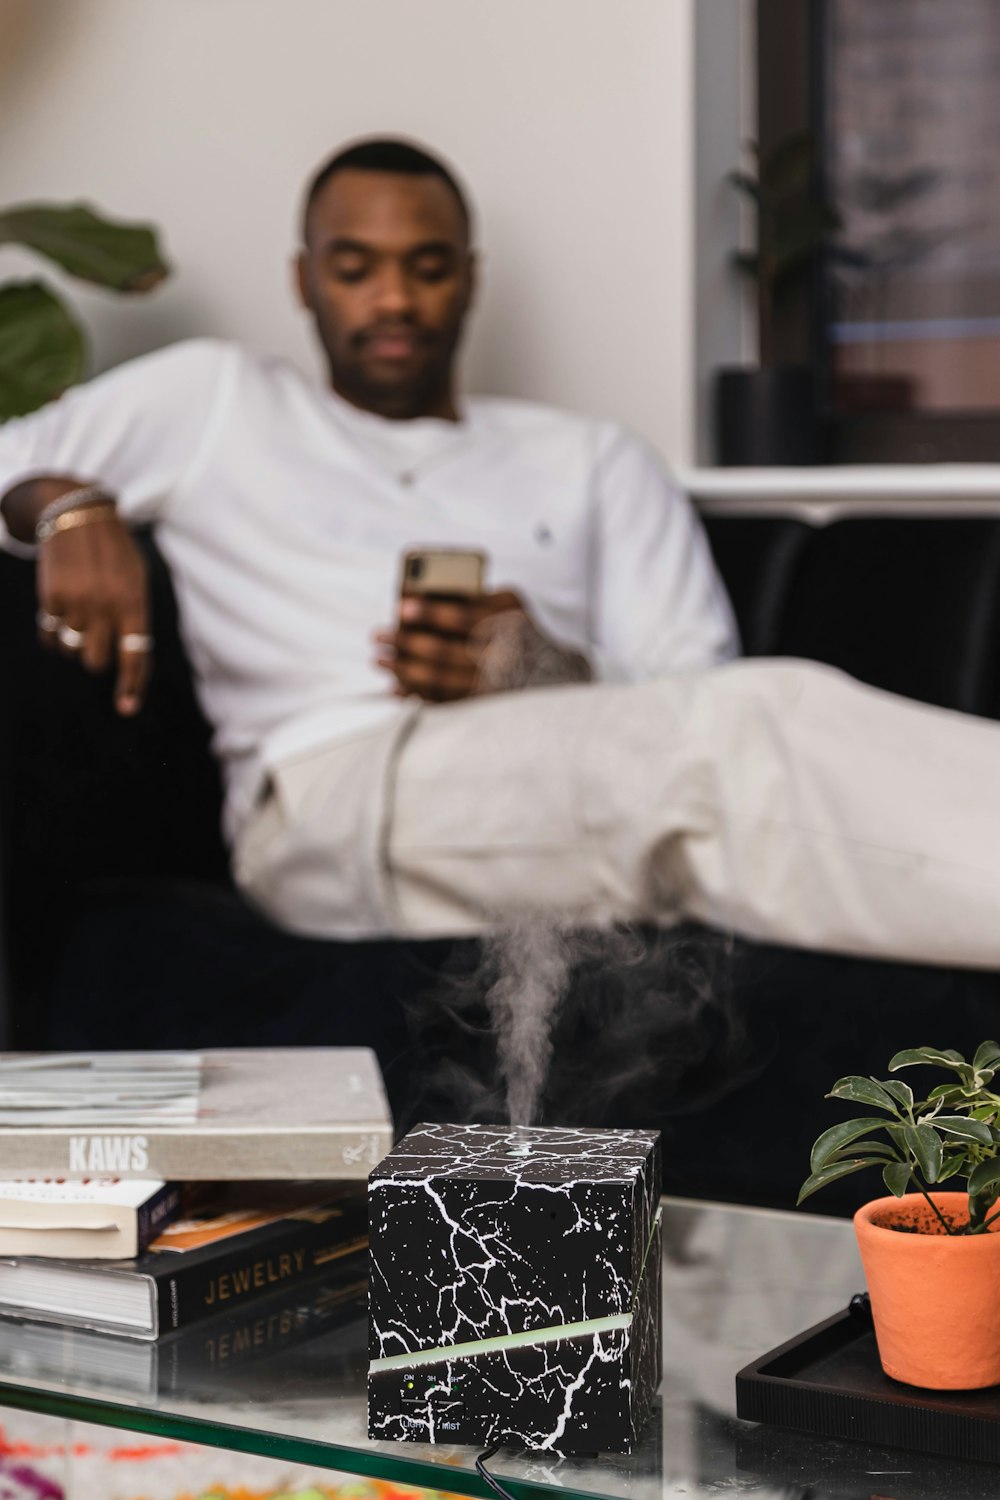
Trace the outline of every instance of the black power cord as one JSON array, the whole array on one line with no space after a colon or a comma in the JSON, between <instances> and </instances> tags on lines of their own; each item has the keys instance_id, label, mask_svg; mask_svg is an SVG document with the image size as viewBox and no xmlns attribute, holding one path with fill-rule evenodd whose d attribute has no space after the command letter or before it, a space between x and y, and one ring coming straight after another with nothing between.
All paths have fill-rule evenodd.
<instances>
[{"instance_id":1,"label":"black power cord","mask_svg":"<svg viewBox=\"0 0 1000 1500\"><path fill-rule=\"evenodd\" d=\"M476 1472L495 1494L501 1497L501 1500L515 1500L515 1498L507 1488L492 1474L486 1469L486 1462L491 1459L503 1445L503 1439L500 1439L478 1456L475 1461Z\"/></svg>"}]
</instances>

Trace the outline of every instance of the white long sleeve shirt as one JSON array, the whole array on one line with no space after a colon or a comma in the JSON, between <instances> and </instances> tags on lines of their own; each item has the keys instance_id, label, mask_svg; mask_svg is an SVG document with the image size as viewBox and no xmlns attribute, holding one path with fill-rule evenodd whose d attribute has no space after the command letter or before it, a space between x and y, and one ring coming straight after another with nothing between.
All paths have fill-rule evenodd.
<instances>
[{"instance_id":1,"label":"white long sleeve shirt","mask_svg":"<svg viewBox=\"0 0 1000 1500\"><path fill-rule=\"evenodd\" d=\"M102 482L118 492L120 513L131 522L153 522L174 579L184 637L227 781L227 831L238 831L270 765L403 711L387 673L374 665L372 633L395 622L402 553L417 546L482 549L490 556L488 587L516 589L544 633L588 658L600 680L639 680L718 663L737 651L732 614L698 521L651 448L619 426L523 402L476 398L464 403L460 421L390 421L358 410L287 365L221 342L195 339L135 360L68 393L48 408L0 428L0 493L34 474L59 473ZM0 522L0 543L20 551Z\"/></svg>"}]
</instances>

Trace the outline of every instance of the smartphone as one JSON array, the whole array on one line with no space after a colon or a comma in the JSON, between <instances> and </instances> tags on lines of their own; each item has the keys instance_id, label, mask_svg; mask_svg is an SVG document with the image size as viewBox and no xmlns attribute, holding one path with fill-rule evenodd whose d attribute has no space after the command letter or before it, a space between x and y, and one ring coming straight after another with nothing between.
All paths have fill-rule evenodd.
<instances>
[{"instance_id":1,"label":"smartphone","mask_svg":"<svg viewBox=\"0 0 1000 1500\"><path fill-rule=\"evenodd\" d=\"M483 591L487 559L484 553L473 550L441 549L415 549L406 553L403 563L401 596L415 595L465 599L478 597Z\"/></svg>"}]
</instances>

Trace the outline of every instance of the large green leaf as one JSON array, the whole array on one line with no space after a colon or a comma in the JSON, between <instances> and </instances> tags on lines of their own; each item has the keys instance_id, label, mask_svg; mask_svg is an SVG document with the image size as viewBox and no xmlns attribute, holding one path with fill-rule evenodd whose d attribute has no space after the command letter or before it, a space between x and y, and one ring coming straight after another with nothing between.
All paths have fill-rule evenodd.
<instances>
[{"instance_id":1,"label":"large green leaf","mask_svg":"<svg viewBox=\"0 0 1000 1500\"><path fill-rule=\"evenodd\" d=\"M914 1101L913 1092L909 1085L900 1080L883 1080L881 1085L908 1113L912 1112Z\"/></svg>"},{"instance_id":2,"label":"large green leaf","mask_svg":"<svg viewBox=\"0 0 1000 1500\"><path fill-rule=\"evenodd\" d=\"M0 421L31 412L57 396L83 377L85 359L85 344L82 332L58 298L39 281L10 283L0 288Z\"/></svg>"},{"instance_id":3,"label":"large green leaf","mask_svg":"<svg viewBox=\"0 0 1000 1500\"><path fill-rule=\"evenodd\" d=\"M985 1145L993 1145L993 1137L989 1127L980 1121L962 1116L949 1117L940 1115L933 1118L933 1127L951 1136Z\"/></svg>"},{"instance_id":4,"label":"large green leaf","mask_svg":"<svg viewBox=\"0 0 1000 1500\"><path fill-rule=\"evenodd\" d=\"M858 1157L863 1154L873 1159L899 1161L899 1154L892 1149L887 1143L876 1141L869 1138L863 1138L840 1150L834 1152L826 1158L826 1165L845 1159Z\"/></svg>"},{"instance_id":5,"label":"large green leaf","mask_svg":"<svg viewBox=\"0 0 1000 1500\"><path fill-rule=\"evenodd\" d=\"M810 1166L813 1173L819 1172L835 1152L872 1131L884 1128L886 1120L876 1117L866 1117L849 1120L833 1126L822 1133L813 1146L810 1159Z\"/></svg>"},{"instance_id":6,"label":"large green leaf","mask_svg":"<svg viewBox=\"0 0 1000 1500\"><path fill-rule=\"evenodd\" d=\"M23 205L0 212L0 243L14 243L24 245L45 256L76 277L121 292L145 292L159 284L168 275L168 267L160 253L154 228L145 224L113 222L98 215L85 203L66 205L42 204Z\"/></svg>"},{"instance_id":7,"label":"large green leaf","mask_svg":"<svg viewBox=\"0 0 1000 1500\"><path fill-rule=\"evenodd\" d=\"M943 1164L938 1174L937 1181L939 1185L959 1173L966 1175L970 1169L970 1162L963 1152L954 1157L945 1156Z\"/></svg>"},{"instance_id":8,"label":"large green leaf","mask_svg":"<svg viewBox=\"0 0 1000 1500\"><path fill-rule=\"evenodd\" d=\"M911 1169L907 1163L894 1163L883 1167L883 1179L890 1192L899 1197L904 1194L911 1177Z\"/></svg>"},{"instance_id":9,"label":"large green leaf","mask_svg":"<svg viewBox=\"0 0 1000 1500\"><path fill-rule=\"evenodd\" d=\"M963 1104L967 1098L967 1093L956 1083L950 1082L938 1085L930 1091L927 1097L927 1103L941 1101L942 1103Z\"/></svg>"},{"instance_id":10,"label":"large green leaf","mask_svg":"<svg viewBox=\"0 0 1000 1500\"><path fill-rule=\"evenodd\" d=\"M1000 1045L995 1041L984 1041L977 1049L972 1061L972 1065L975 1071L1000 1065Z\"/></svg>"},{"instance_id":11,"label":"large green leaf","mask_svg":"<svg viewBox=\"0 0 1000 1500\"><path fill-rule=\"evenodd\" d=\"M932 1184L937 1181L943 1159L943 1147L941 1138L933 1128L923 1123L913 1126L905 1126L904 1133L907 1145L915 1157L926 1182Z\"/></svg>"},{"instance_id":12,"label":"large green leaf","mask_svg":"<svg viewBox=\"0 0 1000 1500\"><path fill-rule=\"evenodd\" d=\"M838 1080L827 1097L839 1098L884 1109L893 1116L898 1116L898 1110L895 1102L879 1082L873 1079L855 1075L849 1075Z\"/></svg>"},{"instance_id":13,"label":"large green leaf","mask_svg":"<svg viewBox=\"0 0 1000 1500\"><path fill-rule=\"evenodd\" d=\"M801 1188L796 1201L796 1207L822 1187L845 1176L875 1164L872 1158L862 1157L843 1161L829 1165L820 1172L811 1174Z\"/></svg>"},{"instance_id":14,"label":"large green leaf","mask_svg":"<svg viewBox=\"0 0 1000 1500\"><path fill-rule=\"evenodd\" d=\"M994 1158L978 1164L969 1175L968 1182L968 1190L970 1195L978 1195L1000 1183L1000 1158Z\"/></svg>"},{"instance_id":15,"label":"large green leaf","mask_svg":"<svg viewBox=\"0 0 1000 1500\"><path fill-rule=\"evenodd\" d=\"M971 1077L971 1069L961 1054L953 1050L944 1050L928 1047L902 1050L893 1056L888 1066L891 1073L902 1067L920 1064L935 1064L950 1067L960 1072L964 1070Z\"/></svg>"}]
</instances>

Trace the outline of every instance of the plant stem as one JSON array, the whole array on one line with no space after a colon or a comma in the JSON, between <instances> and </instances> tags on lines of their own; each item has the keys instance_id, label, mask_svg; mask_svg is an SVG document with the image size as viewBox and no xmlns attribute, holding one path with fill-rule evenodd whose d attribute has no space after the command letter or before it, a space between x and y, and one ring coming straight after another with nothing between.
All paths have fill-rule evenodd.
<instances>
[{"instance_id":1,"label":"plant stem","mask_svg":"<svg viewBox=\"0 0 1000 1500\"><path fill-rule=\"evenodd\" d=\"M951 1236L955 1234L928 1192L917 1177L911 1171L911 1178L916 1184L919 1190L925 1198L947 1234Z\"/></svg>"}]
</instances>

